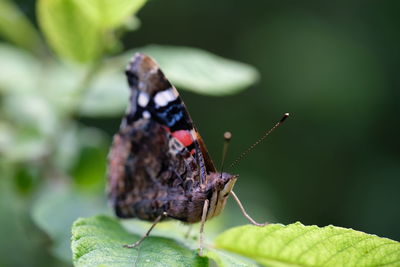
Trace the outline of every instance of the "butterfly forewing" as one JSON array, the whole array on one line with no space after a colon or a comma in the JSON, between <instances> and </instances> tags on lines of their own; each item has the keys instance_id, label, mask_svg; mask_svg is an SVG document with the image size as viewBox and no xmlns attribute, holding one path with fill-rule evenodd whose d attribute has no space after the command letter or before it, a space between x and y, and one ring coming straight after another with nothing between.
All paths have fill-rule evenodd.
<instances>
[{"instance_id":1,"label":"butterfly forewing","mask_svg":"<svg viewBox=\"0 0 400 267\"><path fill-rule=\"evenodd\" d=\"M156 63L149 57L143 54L136 54L126 69L126 73L131 91L130 105L124 118L119 131L114 137L113 143L109 157L109 196L116 212L119 217L137 217L147 220L154 220L163 210L168 209L171 216L187 222L189 215L180 209L187 209L189 204L187 194L204 184L208 172L214 172L215 168L200 136L196 130L183 102L177 91L166 78ZM190 216L200 216L198 213ZM182 218L178 218L180 213Z\"/></svg>"}]
</instances>

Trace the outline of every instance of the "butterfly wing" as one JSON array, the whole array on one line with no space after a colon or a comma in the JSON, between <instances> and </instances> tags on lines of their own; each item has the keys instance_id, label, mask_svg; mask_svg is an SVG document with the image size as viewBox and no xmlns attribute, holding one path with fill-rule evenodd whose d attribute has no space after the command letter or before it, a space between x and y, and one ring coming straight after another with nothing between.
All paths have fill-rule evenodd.
<instances>
[{"instance_id":1,"label":"butterfly wing","mask_svg":"<svg viewBox=\"0 0 400 267\"><path fill-rule=\"evenodd\" d=\"M173 194L177 196L184 195L186 191L197 187L205 181L207 172L215 170L199 134L196 130L184 104L177 91L165 77L156 63L148 56L141 54L136 54L126 69L126 73L131 90L130 105L122 122L119 132L115 135L109 157L109 197L119 217L138 217L145 220L154 220L165 208L168 203L168 196Z\"/></svg>"},{"instance_id":2,"label":"butterfly wing","mask_svg":"<svg viewBox=\"0 0 400 267\"><path fill-rule=\"evenodd\" d=\"M196 140L199 145L199 149L200 149L204 159L205 167L208 173L212 172L216 172L216 169L214 164L209 154L205 144L201 136L197 130L196 128L196 132L197 136Z\"/></svg>"},{"instance_id":3,"label":"butterfly wing","mask_svg":"<svg viewBox=\"0 0 400 267\"><path fill-rule=\"evenodd\" d=\"M133 58L126 71L129 84L132 89L131 101L129 115L127 117L127 123L134 121L141 117L151 118L167 128L171 135L184 145L191 153L195 158L199 165L201 179L204 181L206 173L214 172L215 168L199 133L195 127L184 103L175 87L168 81L156 62L151 58L143 54L138 53Z\"/></svg>"},{"instance_id":4,"label":"butterfly wing","mask_svg":"<svg viewBox=\"0 0 400 267\"><path fill-rule=\"evenodd\" d=\"M197 177L197 165L194 159L188 150L173 138L171 138L170 134L163 126L158 123L148 119L140 119L129 125L119 131L114 137L112 146L109 157L109 197L118 217L124 218L135 217L146 220L153 220L167 208L171 199L167 196L184 196L186 190L196 185L192 178Z\"/></svg>"}]
</instances>

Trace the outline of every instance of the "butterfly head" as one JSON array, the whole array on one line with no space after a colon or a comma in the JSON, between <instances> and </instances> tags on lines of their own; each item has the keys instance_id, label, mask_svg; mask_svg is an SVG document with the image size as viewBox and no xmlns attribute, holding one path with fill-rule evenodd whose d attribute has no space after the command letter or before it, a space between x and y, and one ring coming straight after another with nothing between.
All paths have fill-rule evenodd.
<instances>
[{"instance_id":1,"label":"butterfly head","mask_svg":"<svg viewBox=\"0 0 400 267\"><path fill-rule=\"evenodd\" d=\"M210 201L210 205L208 214L207 219L218 215L221 213L225 206L230 193L231 192L238 177L238 175L233 175L226 173L211 173L210 178L215 181L215 184Z\"/></svg>"}]
</instances>

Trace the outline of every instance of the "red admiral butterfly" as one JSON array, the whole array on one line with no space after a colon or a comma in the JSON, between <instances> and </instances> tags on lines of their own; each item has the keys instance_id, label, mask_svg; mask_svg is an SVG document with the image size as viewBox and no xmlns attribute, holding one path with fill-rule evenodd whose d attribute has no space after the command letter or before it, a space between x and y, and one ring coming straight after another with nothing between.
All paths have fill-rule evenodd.
<instances>
[{"instance_id":1,"label":"red admiral butterfly","mask_svg":"<svg viewBox=\"0 0 400 267\"><path fill-rule=\"evenodd\" d=\"M193 123L183 102L176 89L166 78L155 61L146 55L138 53L132 59L126 70L126 74L131 91L130 105L122 122L119 132L114 136L109 158L109 198L117 216L121 218L131 218L136 217L140 219L155 222L143 238L133 244L125 247L135 247L143 241L158 222L170 218L176 219L188 223L201 222L200 247L200 255L202 250L203 230L204 222L221 213L226 203L229 193L233 195L246 217L253 223L260 226L247 215L232 189L237 179L236 175L217 172L204 143Z\"/></svg>"}]
</instances>

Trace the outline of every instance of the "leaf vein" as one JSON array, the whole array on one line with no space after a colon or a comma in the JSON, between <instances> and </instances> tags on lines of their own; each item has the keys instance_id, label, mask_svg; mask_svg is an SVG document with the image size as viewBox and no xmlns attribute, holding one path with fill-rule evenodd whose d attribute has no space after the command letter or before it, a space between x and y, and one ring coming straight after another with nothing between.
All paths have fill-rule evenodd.
<instances>
[{"instance_id":1,"label":"leaf vein","mask_svg":"<svg viewBox=\"0 0 400 267\"><path fill-rule=\"evenodd\" d=\"M274 233L278 232L280 230L284 229L284 227L280 228L278 228L273 230L273 231L266 233L268 234L261 235L259 239L257 241L256 246L256 250L259 251L260 249L260 247L263 242L260 242L261 239L261 241L263 240L267 237ZM244 230L243 233L241 234L244 234Z\"/></svg>"},{"instance_id":2,"label":"leaf vein","mask_svg":"<svg viewBox=\"0 0 400 267\"><path fill-rule=\"evenodd\" d=\"M307 248L309 249L304 250L301 254L300 253L296 259L298 260L306 253L319 244L326 241L327 240L333 237L343 234L344 233L335 233L332 235L330 235L322 239L320 239L312 245ZM321 230L320 228L319 230Z\"/></svg>"},{"instance_id":3,"label":"leaf vein","mask_svg":"<svg viewBox=\"0 0 400 267\"><path fill-rule=\"evenodd\" d=\"M392 263L400 262L400 259L396 259L398 260L395 260L391 262L380 265L381 266L386 266L394 264Z\"/></svg>"},{"instance_id":4,"label":"leaf vein","mask_svg":"<svg viewBox=\"0 0 400 267\"><path fill-rule=\"evenodd\" d=\"M342 253L348 249L354 247L355 245L360 243L361 242L372 238L372 236L369 236L365 237L352 244L349 245L337 251L333 254L321 264L324 265L333 259L333 258L341 253Z\"/></svg>"},{"instance_id":5,"label":"leaf vein","mask_svg":"<svg viewBox=\"0 0 400 267\"><path fill-rule=\"evenodd\" d=\"M390 242L385 242L387 243L382 243L370 250L367 255L372 255L371 252L381 247L388 245L397 245L397 244ZM397 252L398 254L399 252L399 250L395 250L387 254L385 254L385 258L386 258L390 255ZM357 259L355 266L357 266L357 264L366 256L365 254L363 258L362 256ZM399 261L400 259L398 260L395 261ZM386 265L388 264L383 264Z\"/></svg>"},{"instance_id":6,"label":"leaf vein","mask_svg":"<svg viewBox=\"0 0 400 267\"><path fill-rule=\"evenodd\" d=\"M307 234L316 230L318 230L318 228L313 228L309 229L306 229L306 231L304 231L299 235L298 235L291 239L289 241L284 244L284 249L281 250L278 256L284 251L285 247L287 247L287 245L293 242L297 239Z\"/></svg>"}]
</instances>

